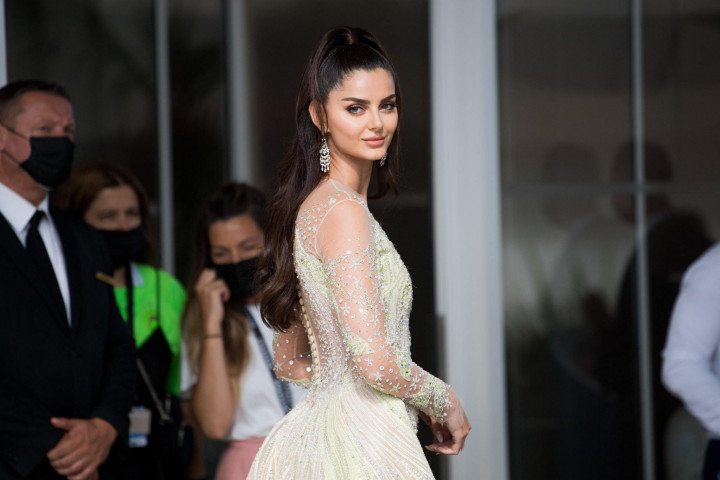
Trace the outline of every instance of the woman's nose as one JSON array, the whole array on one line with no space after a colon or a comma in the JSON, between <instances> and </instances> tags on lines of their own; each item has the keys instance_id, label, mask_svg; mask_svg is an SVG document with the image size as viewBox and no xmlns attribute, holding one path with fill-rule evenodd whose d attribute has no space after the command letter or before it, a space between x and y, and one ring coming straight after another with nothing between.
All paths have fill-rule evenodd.
<instances>
[{"instance_id":1,"label":"woman's nose","mask_svg":"<svg viewBox=\"0 0 720 480\"><path fill-rule=\"evenodd\" d=\"M126 215L120 215L119 220L119 225L118 225L120 230L127 231L131 230L135 227L132 222L134 222Z\"/></svg>"},{"instance_id":2,"label":"woman's nose","mask_svg":"<svg viewBox=\"0 0 720 480\"><path fill-rule=\"evenodd\" d=\"M369 123L368 128L371 130L378 130L382 128L383 124L381 116L379 111L372 109L369 116Z\"/></svg>"}]
</instances>

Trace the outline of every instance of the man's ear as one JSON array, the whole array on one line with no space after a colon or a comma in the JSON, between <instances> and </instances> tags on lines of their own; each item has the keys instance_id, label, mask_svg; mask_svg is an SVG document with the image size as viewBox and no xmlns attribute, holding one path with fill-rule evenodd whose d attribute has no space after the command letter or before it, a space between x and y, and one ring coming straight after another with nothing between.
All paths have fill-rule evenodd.
<instances>
[{"instance_id":1,"label":"man's ear","mask_svg":"<svg viewBox=\"0 0 720 480\"><path fill-rule=\"evenodd\" d=\"M312 101L308 108L313 123L322 133L327 133L325 120L324 115L324 111L320 109L315 101Z\"/></svg>"}]
</instances>

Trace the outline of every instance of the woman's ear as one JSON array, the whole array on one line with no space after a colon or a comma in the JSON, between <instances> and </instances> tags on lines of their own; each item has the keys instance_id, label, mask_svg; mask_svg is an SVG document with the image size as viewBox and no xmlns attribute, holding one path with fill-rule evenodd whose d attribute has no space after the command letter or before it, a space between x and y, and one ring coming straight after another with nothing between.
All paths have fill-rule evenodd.
<instances>
[{"instance_id":1,"label":"woman's ear","mask_svg":"<svg viewBox=\"0 0 720 480\"><path fill-rule=\"evenodd\" d=\"M308 108L313 123L323 134L327 132L326 127L326 123L324 120L324 111L320 108L318 106L316 102L312 101Z\"/></svg>"}]
</instances>

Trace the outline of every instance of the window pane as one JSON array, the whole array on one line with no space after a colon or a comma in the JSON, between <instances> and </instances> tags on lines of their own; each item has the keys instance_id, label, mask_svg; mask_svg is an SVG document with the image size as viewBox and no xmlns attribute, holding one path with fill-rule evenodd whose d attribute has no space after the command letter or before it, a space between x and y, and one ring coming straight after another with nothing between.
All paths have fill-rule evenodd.
<instances>
[{"instance_id":1,"label":"window pane","mask_svg":"<svg viewBox=\"0 0 720 480\"><path fill-rule=\"evenodd\" d=\"M627 281L631 279L634 232L632 220L621 216L617 210L622 198L608 195L504 195L503 202L504 276L510 427L511 470L513 479L574 479L639 478L639 427L637 383L637 342L633 340L633 318L623 313L627 296Z\"/></svg>"},{"instance_id":2,"label":"window pane","mask_svg":"<svg viewBox=\"0 0 720 480\"><path fill-rule=\"evenodd\" d=\"M93 161L118 162L130 168L139 178L153 201L157 199L157 163L155 53L152 0L129 0L121 2L102 2L37 0L5 1L9 81L36 78L58 82L67 88L71 97L77 126L76 153L77 162Z\"/></svg>"},{"instance_id":3,"label":"window pane","mask_svg":"<svg viewBox=\"0 0 720 480\"><path fill-rule=\"evenodd\" d=\"M219 0L204 0L200 2L195 1L169 2L170 11L169 18L172 106L172 135L174 192L173 213L175 219L176 267L178 277L184 280L190 275L190 248L195 219L205 200L223 183L228 180L227 88L224 13L223 2Z\"/></svg>"}]
</instances>

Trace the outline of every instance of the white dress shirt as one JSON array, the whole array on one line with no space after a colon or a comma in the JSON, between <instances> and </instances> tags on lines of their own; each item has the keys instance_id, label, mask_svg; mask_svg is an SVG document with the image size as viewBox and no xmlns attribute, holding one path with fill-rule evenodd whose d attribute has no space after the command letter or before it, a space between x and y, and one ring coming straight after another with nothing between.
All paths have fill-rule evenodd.
<instances>
[{"instance_id":1,"label":"white dress shirt","mask_svg":"<svg viewBox=\"0 0 720 480\"><path fill-rule=\"evenodd\" d=\"M251 329L248 334L248 343L250 351L248 364L239 383L240 396L236 408L233 426L227 438L229 440L244 440L249 438L266 436L274 426L285 414L280 403L271 372L264 358L255 335ZM272 356L273 331L262 322L258 305L252 305L247 308L257 324L267 347ZM181 391L187 393L193 387L197 380L190 370L185 349L183 344L181 371ZM305 395L305 389L291 384L290 388L293 405L297 404Z\"/></svg>"},{"instance_id":2,"label":"white dress shirt","mask_svg":"<svg viewBox=\"0 0 720 480\"><path fill-rule=\"evenodd\" d=\"M70 297L66 266L61 241L48 209L49 202L47 195L37 208L31 203L2 183L0 181L0 212L8 222L23 246L25 246L31 219L36 210L44 211L45 215L44 221L40 222L38 229L51 262L65 306L68 322L71 322Z\"/></svg>"},{"instance_id":3,"label":"white dress shirt","mask_svg":"<svg viewBox=\"0 0 720 480\"><path fill-rule=\"evenodd\" d=\"M684 276L680 292L673 311L663 357L662 379L666 387L683 401L686 407L703 425L713 437L720 437L720 243L709 250L688 269Z\"/></svg>"}]
</instances>

